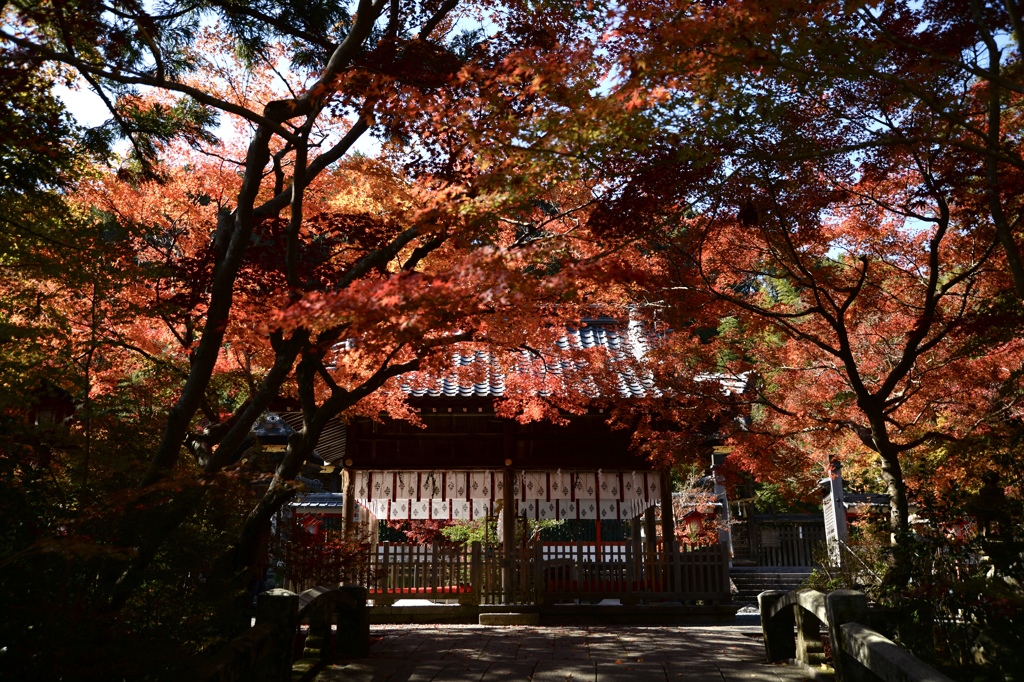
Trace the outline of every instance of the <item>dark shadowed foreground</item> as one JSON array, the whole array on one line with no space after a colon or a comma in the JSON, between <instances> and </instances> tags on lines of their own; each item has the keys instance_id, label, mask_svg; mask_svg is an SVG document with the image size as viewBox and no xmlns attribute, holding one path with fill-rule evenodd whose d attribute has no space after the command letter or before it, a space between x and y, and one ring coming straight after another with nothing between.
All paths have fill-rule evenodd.
<instances>
[{"instance_id":1,"label":"dark shadowed foreground","mask_svg":"<svg viewBox=\"0 0 1024 682\"><path fill-rule=\"evenodd\" d=\"M517 680L590 682L679 680L724 681L797 681L809 678L795 667L765 664L760 627L738 626L588 627L410 626L406 625L372 626L371 657L340 662L317 677L318 682L389 680L396 682L436 680L441 681Z\"/></svg>"}]
</instances>

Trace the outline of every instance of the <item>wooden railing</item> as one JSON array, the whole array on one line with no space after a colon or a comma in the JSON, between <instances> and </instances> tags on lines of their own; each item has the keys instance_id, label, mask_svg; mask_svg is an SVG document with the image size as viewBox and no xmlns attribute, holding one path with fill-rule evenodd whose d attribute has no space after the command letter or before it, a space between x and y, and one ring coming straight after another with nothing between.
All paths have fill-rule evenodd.
<instances>
[{"instance_id":1,"label":"wooden railing","mask_svg":"<svg viewBox=\"0 0 1024 682\"><path fill-rule=\"evenodd\" d=\"M725 546L702 547L666 553L661 547L637 554L630 542L598 547L594 543L582 541L571 543L537 543L508 552L476 542L469 546L439 542L428 545L383 542L362 564L336 577L341 582L364 585L375 606L390 606L400 599L452 600L465 605L538 604L585 600L619 599L628 604L643 601L671 601L721 603L729 601L728 555Z\"/></svg>"},{"instance_id":2,"label":"wooden railing","mask_svg":"<svg viewBox=\"0 0 1024 682\"><path fill-rule=\"evenodd\" d=\"M815 549L825 541L824 523L820 515L806 515L789 514L785 515L756 515L751 521L750 535L754 550L753 555L758 565L773 567L809 567L814 565L813 555Z\"/></svg>"},{"instance_id":3,"label":"wooden railing","mask_svg":"<svg viewBox=\"0 0 1024 682\"><path fill-rule=\"evenodd\" d=\"M730 599L727 547L716 545L675 552L658 551L635 554L631 544L620 545L609 560L588 560L581 542L574 546L560 545L554 553L549 546L544 548L544 558L535 557L534 565L536 589L542 603L595 599L618 599L627 604L643 601L677 600L686 602L723 603Z\"/></svg>"},{"instance_id":4,"label":"wooden railing","mask_svg":"<svg viewBox=\"0 0 1024 682\"><path fill-rule=\"evenodd\" d=\"M938 672L868 626L869 618L867 599L863 593L849 590L839 590L826 595L815 590L804 589L791 592L771 591L762 592L758 598L768 662L793 661L816 668L825 662L824 644L821 637L822 627L827 628L833 666L840 682L953 682L950 678Z\"/></svg>"},{"instance_id":5,"label":"wooden railing","mask_svg":"<svg viewBox=\"0 0 1024 682\"><path fill-rule=\"evenodd\" d=\"M365 583L373 600L379 605L387 605L401 598L457 599L462 603L476 603L478 599L476 586L480 584L483 556L479 543L475 543L468 550L463 544L435 543L428 545L409 543L390 543L384 542L370 558L370 565L365 574Z\"/></svg>"},{"instance_id":6,"label":"wooden railing","mask_svg":"<svg viewBox=\"0 0 1024 682\"><path fill-rule=\"evenodd\" d=\"M255 625L231 642L200 655L190 670L181 678L205 682L274 682L293 679L329 662L336 657L366 657L369 651L369 620L366 604L366 589L360 586L316 587L299 594L278 588L257 595ZM296 660L295 646L302 623L308 623L308 630L301 655Z\"/></svg>"}]
</instances>

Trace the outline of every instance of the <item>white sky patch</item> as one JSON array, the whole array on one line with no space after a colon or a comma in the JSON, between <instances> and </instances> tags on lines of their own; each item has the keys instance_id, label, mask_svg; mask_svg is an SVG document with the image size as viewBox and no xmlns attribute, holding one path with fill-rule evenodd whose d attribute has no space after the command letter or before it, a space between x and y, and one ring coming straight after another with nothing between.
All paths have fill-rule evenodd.
<instances>
[{"instance_id":1,"label":"white sky patch","mask_svg":"<svg viewBox=\"0 0 1024 682\"><path fill-rule=\"evenodd\" d=\"M75 90L62 86L58 86L53 89L55 95L62 100L68 111L81 126L89 128L100 126L110 118L110 113L101 98L90 90L84 88Z\"/></svg>"},{"instance_id":2,"label":"white sky patch","mask_svg":"<svg viewBox=\"0 0 1024 682\"><path fill-rule=\"evenodd\" d=\"M86 128L96 128L111 119L111 113L101 98L87 86L76 89L61 86L54 87L53 92L64 104L67 110L79 125ZM349 154L356 153L369 157L379 156L383 145L368 133L361 136L353 146ZM222 141L230 141L239 134L227 115L221 113L218 126L212 131ZM127 140L121 140L115 144L115 151L122 154L127 152L128 144ZM338 131L338 138L347 131Z\"/></svg>"}]
</instances>

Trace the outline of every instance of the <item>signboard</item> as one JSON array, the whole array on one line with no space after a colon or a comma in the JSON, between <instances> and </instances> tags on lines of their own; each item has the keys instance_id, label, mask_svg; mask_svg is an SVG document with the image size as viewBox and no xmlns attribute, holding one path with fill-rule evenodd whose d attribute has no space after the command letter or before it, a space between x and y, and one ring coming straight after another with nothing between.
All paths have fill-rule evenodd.
<instances>
[{"instance_id":1,"label":"signboard","mask_svg":"<svg viewBox=\"0 0 1024 682\"><path fill-rule=\"evenodd\" d=\"M829 477L821 481L824 495L823 502L823 511L827 545L830 559L833 565L838 567L842 565L842 558L841 546L847 542L848 534L846 511L843 496L843 484L840 464L834 460L829 466Z\"/></svg>"}]
</instances>

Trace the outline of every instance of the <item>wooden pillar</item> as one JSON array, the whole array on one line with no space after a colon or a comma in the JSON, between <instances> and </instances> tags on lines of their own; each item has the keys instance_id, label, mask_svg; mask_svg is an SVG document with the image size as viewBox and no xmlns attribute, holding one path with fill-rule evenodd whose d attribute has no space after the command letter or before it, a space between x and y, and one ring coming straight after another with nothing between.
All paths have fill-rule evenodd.
<instances>
[{"instance_id":1,"label":"wooden pillar","mask_svg":"<svg viewBox=\"0 0 1024 682\"><path fill-rule=\"evenodd\" d=\"M483 555L481 541L473 541L471 545L470 581L473 594L473 599L470 603L478 606L484 602L483 565Z\"/></svg>"},{"instance_id":2,"label":"wooden pillar","mask_svg":"<svg viewBox=\"0 0 1024 682\"><path fill-rule=\"evenodd\" d=\"M631 519L630 535L631 555L631 560L634 565L633 574L635 580L639 581L645 577L643 570L643 556L641 544L641 517L638 515Z\"/></svg>"},{"instance_id":3,"label":"wooden pillar","mask_svg":"<svg viewBox=\"0 0 1024 682\"><path fill-rule=\"evenodd\" d=\"M654 556L657 551L656 541L657 533L657 522L655 510L652 505L645 511L644 516L645 550L649 556Z\"/></svg>"},{"instance_id":4,"label":"wooden pillar","mask_svg":"<svg viewBox=\"0 0 1024 682\"><path fill-rule=\"evenodd\" d=\"M356 538L354 523L355 515L355 475L351 468L347 467L343 470L342 477L342 481L344 497L343 501L344 505L343 510L343 527L345 538L351 540Z\"/></svg>"},{"instance_id":5,"label":"wooden pillar","mask_svg":"<svg viewBox=\"0 0 1024 682\"><path fill-rule=\"evenodd\" d=\"M666 583L671 591L681 590L679 571L679 558L676 552L676 545L674 531L674 520L672 504L672 493L671 478L668 470L661 470L660 475L663 550L668 574Z\"/></svg>"},{"instance_id":6,"label":"wooden pillar","mask_svg":"<svg viewBox=\"0 0 1024 682\"><path fill-rule=\"evenodd\" d=\"M515 558L515 524L514 473L511 466L506 466L503 473L503 493L502 516L502 545L504 554L503 573L504 602L507 604L512 602L513 596ZM512 461L507 459L506 463Z\"/></svg>"},{"instance_id":7,"label":"wooden pillar","mask_svg":"<svg viewBox=\"0 0 1024 682\"><path fill-rule=\"evenodd\" d=\"M515 575L515 521L514 476L513 465L518 453L517 424L511 421L507 421L504 426L503 435L503 446L504 460L501 528L500 529L503 555L502 570L503 601L507 604L513 602Z\"/></svg>"},{"instance_id":8,"label":"wooden pillar","mask_svg":"<svg viewBox=\"0 0 1024 682\"><path fill-rule=\"evenodd\" d=\"M666 554L671 554L676 546L674 530L674 521L672 503L672 490L671 477L668 470L661 470L661 479L662 535Z\"/></svg>"}]
</instances>

